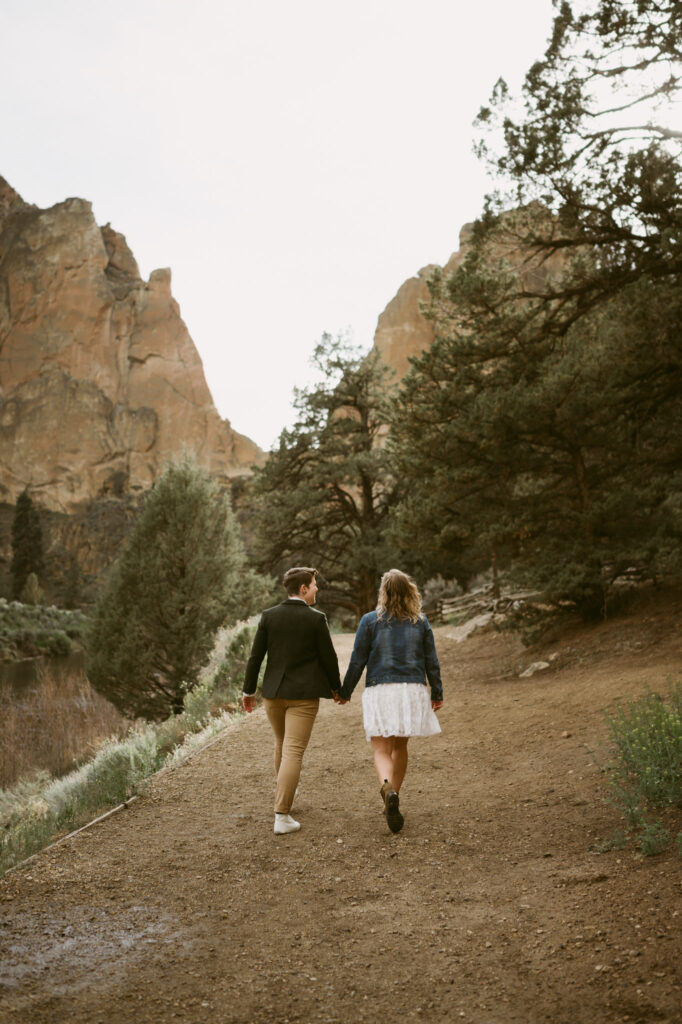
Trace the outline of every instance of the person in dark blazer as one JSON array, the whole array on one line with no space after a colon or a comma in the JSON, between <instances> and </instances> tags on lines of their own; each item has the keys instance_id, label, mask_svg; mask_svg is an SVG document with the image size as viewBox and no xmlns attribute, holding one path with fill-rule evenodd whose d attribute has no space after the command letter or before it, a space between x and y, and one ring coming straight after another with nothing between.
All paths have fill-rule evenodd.
<instances>
[{"instance_id":1,"label":"person in dark blazer","mask_svg":"<svg viewBox=\"0 0 682 1024\"><path fill-rule=\"evenodd\" d=\"M265 708L275 739L275 769L277 773L274 834L285 834L299 830L301 825L291 817L290 812L300 775L303 756L310 737L321 699L336 697L339 703L346 703L337 695L341 685L338 663L325 615L313 607L318 589L316 568L297 567L287 570L282 581L288 596L284 602L262 613L246 668L242 700L246 713L253 711L260 667L267 654L262 689Z\"/></svg>"}]
</instances>

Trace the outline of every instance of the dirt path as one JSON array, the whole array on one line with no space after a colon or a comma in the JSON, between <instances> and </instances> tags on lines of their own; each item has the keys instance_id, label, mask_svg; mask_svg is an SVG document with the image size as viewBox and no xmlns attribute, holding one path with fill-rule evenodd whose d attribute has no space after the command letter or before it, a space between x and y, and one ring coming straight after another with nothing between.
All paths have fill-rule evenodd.
<instances>
[{"instance_id":1,"label":"dirt path","mask_svg":"<svg viewBox=\"0 0 682 1024\"><path fill-rule=\"evenodd\" d=\"M360 699L341 709L325 701L306 758L297 815L304 826L295 836L273 837L271 741L262 709L229 729L221 741L157 781L138 803L11 874L0 885L0 1021L105 1024L178 1021L265 1024L401 1020L578 1024L682 1020L681 958L682 862L675 852L645 860L631 847L598 855L589 846L612 835L620 820L606 803L589 750L603 732L601 708L679 675L681 643L652 619L634 628L629 621L560 641L554 670L521 681L515 674L522 651L516 639L498 635L477 636L459 645L437 630L446 694L442 737L411 741L411 764L401 799L407 820L400 836L386 830L361 723ZM342 658L349 652L349 637L337 637Z\"/></svg>"}]
</instances>

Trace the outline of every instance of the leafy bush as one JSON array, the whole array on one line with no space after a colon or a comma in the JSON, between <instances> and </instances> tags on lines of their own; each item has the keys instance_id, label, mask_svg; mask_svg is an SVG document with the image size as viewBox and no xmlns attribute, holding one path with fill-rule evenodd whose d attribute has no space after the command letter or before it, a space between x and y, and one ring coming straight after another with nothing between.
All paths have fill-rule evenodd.
<instances>
[{"instance_id":1,"label":"leafy bush","mask_svg":"<svg viewBox=\"0 0 682 1024\"><path fill-rule=\"evenodd\" d=\"M616 830L610 838L599 843L595 844L594 848L597 852L602 853L615 849L619 850L623 848L627 841L626 835L620 830Z\"/></svg>"},{"instance_id":2,"label":"leafy bush","mask_svg":"<svg viewBox=\"0 0 682 1024\"><path fill-rule=\"evenodd\" d=\"M645 857L661 853L671 845L671 834L660 821L648 821L645 814L647 808L682 808L682 685L670 683L668 700L649 690L643 697L624 706L619 702L615 714L606 714L614 758L608 766L610 781L616 804L622 812L630 829L639 829L639 846ZM682 846L678 838L678 847L682 856Z\"/></svg>"},{"instance_id":3,"label":"leafy bush","mask_svg":"<svg viewBox=\"0 0 682 1024\"><path fill-rule=\"evenodd\" d=\"M456 580L446 580L440 574L426 581L422 589L422 599L423 605L426 610L431 610L435 609L439 601L451 598L459 597L463 592L462 588Z\"/></svg>"},{"instance_id":4,"label":"leafy bush","mask_svg":"<svg viewBox=\"0 0 682 1024\"><path fill-rule=\"evenodd\" d=\"M41 653L53 656L64 656L69 654L72 650L71 642L65 633L59 630L40 630L35 633L33 638L35 645Z\"/></svg>"},{"instance_id":5,"label":"leafy bush","mask_svg":"<svg viewBox=\"0 0 682 1024\"><path fill-rule=\"evenodd\" d=\"M613 778L617 792L623 791L634 797L637 803L655 807L670 806L682 807L682 684L670 685L668 704L656 694L650 691L642 698L623 707L620 703L615 714L606 716L616 753Z\"/></svg>"},{"instance_id":6,"label":"leafy bush","mask_svg":"<svg viewBox=\"0 0 682 1024\"><path fill-rule=\"evenodd\" d=\"M43 654L54 655L66 655L79 647L84 635L87 619L80 610L67 610L51 606L34 605L0 599L0 659L11 660Z\"/></svg>"},{"instance_id":7,"label":"leafy bush","mask_svg":"<svg viewBox=\"0 0 682 1024\"><path fill-rule=\"evenodd\" d=\"M640 849L645 856L654 856L665 851L669 846L671 838L670 833L657 821L652 823L646 823L643 828L640 838Z\"/></svg>"},{"instance_id":8,"label":"leafy bush","mask_svg":"<svg viewBox=\"0 0 682 1024\"><path fill-rule=\"evenodd\" d=\"M20 594L20 600L24 603L30 605L35 605L39 604L43 596L43 592L40 587L37 575L33 572L28 574Z\"/></svg>"},{"instance_id":9,"label":"leafy bush","mask_svg":"<svg viewBox=\"0 0 682 1024\"><path fill-rule=\"evenodd\" d=\"M229 641L219 654L212 673L209 677L203 676L198 684L186 693L184 700L183 718L192 729L203 727L208 721L211 715L218 714L227 707L236 707L242 691L244 672L254 634L254 627L245 626L235 631L231 631Z\"/></svg>"}]
</instances>

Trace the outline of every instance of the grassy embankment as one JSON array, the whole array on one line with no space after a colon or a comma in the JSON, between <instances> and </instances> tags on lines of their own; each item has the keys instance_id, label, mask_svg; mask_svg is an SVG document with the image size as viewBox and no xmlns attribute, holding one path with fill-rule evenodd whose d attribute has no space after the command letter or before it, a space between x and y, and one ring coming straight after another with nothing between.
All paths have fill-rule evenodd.
<instances>
[{"instance_id":1,"label":"grassy embankment","mask_svg":"<svg viewBox=\"0 0 682 1024\"><path fill-rule=\"evenodd\" d=\"M110 808L119 805L141 790L149 777L162 767L178 762L228 725L237 711L245 664L253 634L253 627L241 625L221 632L208 665L203 671L197 686L186 695L182 714L172 716L160 723L134 723L123 738L112 737L104 741L91 759L63 777L53 779L47 771L37 772L0 792L0 874L60 836L73 830Z\"/></svg>"}]
</instances>

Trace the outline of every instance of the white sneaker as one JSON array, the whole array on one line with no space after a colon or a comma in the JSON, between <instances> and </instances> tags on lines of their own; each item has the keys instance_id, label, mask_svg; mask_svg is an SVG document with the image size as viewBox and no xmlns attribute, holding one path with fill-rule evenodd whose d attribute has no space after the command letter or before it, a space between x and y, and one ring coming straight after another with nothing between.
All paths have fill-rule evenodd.
<instances>
[{"instance_id":1,"label":"white sneaker","mask_svg":"<svg viewBox=\"0 0 682 1024\"><path fill-rule=\"evenodd\" d=\"M280 814L276 813L275 816L274 829L274 833L279 835L286 834L300 830L300 823L296 821L288 814Z\"/></svg>"}]
</instances>

